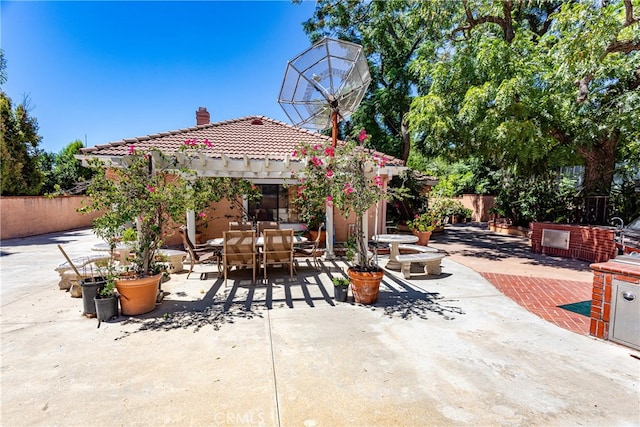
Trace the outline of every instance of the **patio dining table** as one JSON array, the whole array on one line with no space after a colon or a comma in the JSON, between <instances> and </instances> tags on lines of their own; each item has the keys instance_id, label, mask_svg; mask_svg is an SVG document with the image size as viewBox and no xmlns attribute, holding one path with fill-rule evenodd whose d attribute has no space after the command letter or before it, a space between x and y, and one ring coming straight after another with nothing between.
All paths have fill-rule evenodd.
<instances>
[{"instance_id":1,"label":"patio dining table","mask_svg":"<svg viewBox=\"0 0 640 427\"><path fill-rule=\"evenodd\" d=\"M215 238L207 240L207 244L213 247L222 248L224 245L224 238ZM294 246L302 244L308 242L308 238L301 236L294 235L294 240L293 242ZM264 245L264 238L261 236L256 238L256 247L260 247Z\"/></svg>"},{"instance_id":2,"label":"patio dining table","mask_svg":"<svg viewBox=\"0 0 640 427\"><path fill-rule=\"evenodd\" d=\"M390 251L389 260L387 264L386 263L386 268L394 270L400 270L401 264L397 261L397 257L399 254L399 245L403 243L414 243L418 241L418 237L413 235L403 234L381 234L375 235L371 239L377 242L390 243Z\"/></svg>"}]
</instances>

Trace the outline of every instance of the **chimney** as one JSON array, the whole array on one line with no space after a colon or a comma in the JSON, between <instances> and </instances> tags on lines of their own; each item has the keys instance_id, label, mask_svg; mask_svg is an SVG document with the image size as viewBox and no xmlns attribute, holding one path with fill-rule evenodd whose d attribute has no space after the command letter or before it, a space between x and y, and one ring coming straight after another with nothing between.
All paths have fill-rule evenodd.
<instances>
[{"instance_id":1,"label":"chimney","mask_svg":"<svg viewBox=\"0 0 640 427\"><path fill-rule=\"evenodd\" d=\"M207 110L206 107L199 107L199 108L196 112L196 119L197 125L202 125L209 124L210 122L210 114Z\"/></svg>"}]
</instances>

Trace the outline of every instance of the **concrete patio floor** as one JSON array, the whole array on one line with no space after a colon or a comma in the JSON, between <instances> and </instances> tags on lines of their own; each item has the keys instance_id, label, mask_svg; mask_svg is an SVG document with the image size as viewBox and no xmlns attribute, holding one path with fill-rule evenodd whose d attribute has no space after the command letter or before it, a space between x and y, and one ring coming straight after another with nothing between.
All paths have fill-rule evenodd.
<instances>
[{"instance_id":1,"label":"concrete patio floor","mask_svg":"<svg viewBox=\"0 0 640 427\"><path fill-rule=\"evenodd\" d=\"M60 243L72 257L87 254L98 240L87 230L2 241L0 302L2 425L264 425L273 426L404 425L640 425L639 393L640 365L636 351L563 329L526 310L493 286L471 264L482 258L454 251L464 241L463 230L457 228L432 245L447 245L451 255L443 260L443 274L435 278L417 275L407 281L397 272L386 273L378 303L371 307L333 302L330 274L342 274L342 263L326 263L322 274L310 267L300 268L294 280L283 274L274 280L251 287L248 275L234 274L227 288L215 274L202 282L197 275L175 274L162 288L169 293L157 310L143 316L106 323L82 317L82 302L57 288L58 275L52 270L64 260L55 245ZM521 258L522 265L504 260L500 273L553 279L551 271L557 269L575 280L589 273L573 266L537 265L523 253L507 253L504 258ZM504 245L479 250L498 255Z\"/></svg>"}]
</instances>

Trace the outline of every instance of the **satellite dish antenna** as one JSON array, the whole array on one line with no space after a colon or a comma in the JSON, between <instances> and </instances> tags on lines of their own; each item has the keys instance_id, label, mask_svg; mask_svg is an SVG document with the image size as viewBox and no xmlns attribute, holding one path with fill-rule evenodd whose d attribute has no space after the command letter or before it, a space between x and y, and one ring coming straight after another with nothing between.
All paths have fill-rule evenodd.
<instances>
[{"instance_id":1,"label":"satellite dish antenna","mask_svg":"<svg viewBox=\"0 0 640 427\"><path fill-rule=\"evenodd\" d=\"M328 38L324 38L288 62L278 101L289 118L295 125L320 130L332 128L332 142L335 147L337 140L337 126L339 119L344 119L349 116L356 110L363 98L371 81L367 60L360 45L345 41Z\"/></svg>"},{"instance_id":2,"label":"satellite dish antenna","mask_svg":"<svg viewBox=\"0 0 640 427\"><path fill-rule=\"evenodd\" d=\"M278 101L291 121L298 126L308 127L317 130L332 128L332 145L336 147L338 121L351 115L358 107L366 92L371 80L367 61L361 46L353 43L329 38L324 38L288 62L279 96ZM333 209L327 204L326 227L327 231L325 259L333 259Z\"/></svg>"}]
</instances>

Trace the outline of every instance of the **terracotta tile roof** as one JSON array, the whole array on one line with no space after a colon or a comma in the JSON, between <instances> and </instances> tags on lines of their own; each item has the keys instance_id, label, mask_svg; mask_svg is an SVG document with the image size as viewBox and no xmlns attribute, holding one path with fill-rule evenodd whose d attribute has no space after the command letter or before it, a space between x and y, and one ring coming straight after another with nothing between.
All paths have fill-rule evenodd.
<instances>
[{"instance_id":1,"label":"terracotta tile roof","mask_svg":"<svg viewBox=\"0 0 640 427\"><path fill-rule=\"evenodd\" d=\"M188 140L196 139L200 144L207 140L212 144L211 148L198 150L210 158L220 158L222 154L230 158L241 158L245 155L250 159L282 159L293 152L295 147L302 142L313 143L323 143L331 139L319 133L300 128L263 116L248 116L245 117L138 137L125 139L98 146L83 149L82 154L89 156L123 156L128 154L131 145L140 150L155 148L160 150L166 154L173 154ZM402 165L403 161L382 153L376 153L385 157L388 164L393 165Z\"/></svg>"}]
</instances>

